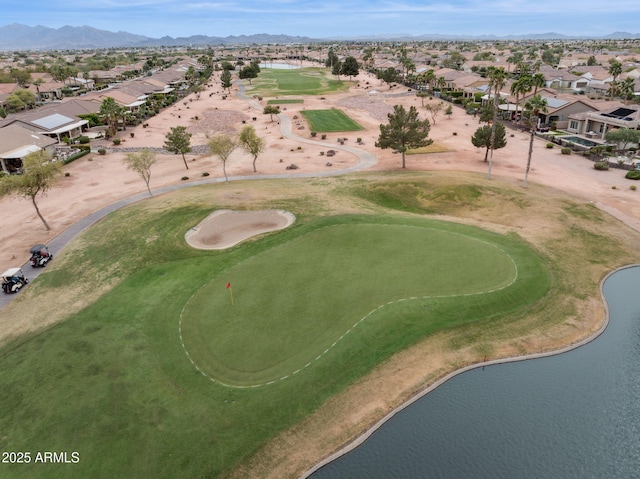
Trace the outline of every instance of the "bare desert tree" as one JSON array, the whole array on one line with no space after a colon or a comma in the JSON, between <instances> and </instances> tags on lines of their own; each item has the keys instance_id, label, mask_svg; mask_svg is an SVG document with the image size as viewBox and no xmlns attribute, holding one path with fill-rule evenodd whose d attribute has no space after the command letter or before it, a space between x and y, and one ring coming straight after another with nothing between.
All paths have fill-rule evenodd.
<instances>
[{"instance_id":1,"label":"bare desert tree","mask_svg":"<svg viewBox=\"0 0 640 479\"><path fill-rule=\"evenodd\" d=\"M219 134L209 139L208 146L211 153L218 156L222 163L224 176L227 183L228 179L226 171L226 164L230 155L238 147L238 142L235 138L225 134Z\"/></svg>"},{"instance_id":2,"label":"bare desert tree","mask_svg":"<svg viewBox=\"0 0 640 479\"><path fill-rule=\"evenodd\" d=\"M138 153L128 153L123 160L127 168L138 173L144 181L147 187L150 197L152 193L150 189L151 168L156 161L156 154L148 150L144 149Z\"/></svg>"}]
</instances>

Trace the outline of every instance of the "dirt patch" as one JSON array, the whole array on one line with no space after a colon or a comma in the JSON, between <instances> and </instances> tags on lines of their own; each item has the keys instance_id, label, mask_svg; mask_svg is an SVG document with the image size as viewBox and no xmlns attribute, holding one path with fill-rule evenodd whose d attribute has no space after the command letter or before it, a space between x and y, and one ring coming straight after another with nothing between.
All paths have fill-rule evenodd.
<instances>
[{"instance_id":1,"label":"dirt patch","mask_svg":"<svg viewBox=\"0 0 640 479\"><path fill-rule=\"evenodd\" d=\"M268 232L280 230L288 227L295 221L295 217L292 213L280 210L243 211L219 210L211 214L200 223L185 234L185 239L190 246L200 249L225 249L233 246L251 237Z\"/></svg>"}]
</instances>

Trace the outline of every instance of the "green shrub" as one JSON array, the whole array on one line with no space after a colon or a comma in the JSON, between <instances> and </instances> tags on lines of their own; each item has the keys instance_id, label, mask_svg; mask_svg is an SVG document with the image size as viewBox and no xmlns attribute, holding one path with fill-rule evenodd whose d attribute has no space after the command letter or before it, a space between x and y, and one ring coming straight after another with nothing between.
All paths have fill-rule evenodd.
<instances>
[{"instance_id":1,"label":"green shrub","mask_svg":"<svg viewBox=\"0 0 640 479\"><path fill-rule=\"evenodd\" d=\"M98 150L98 154L101 155L106 155L106 149L102 148L99 148Z\"/></svg>"},{"instance_id":2,"label":"green shrub","mask_svg":"<svg viewBox=\"0 0 640 479\"><path fill-rule=\"evenodd\" d=\"M317 133L318 132L312 131L311 132L310 131L311 137L316 137Z\"/></svg>"},{"instance_id":3,"label":"green shrub","mask_svg":"<svg viewBox=\"0 0 640 479\"><path fill-rule=\"evenodd\" d=\"M203 172L202 175L204 177L206 177L210 175L208 172Z\"/></svg>"},{"instance_id":4,"label":"green shrub","mask_svg":"<svg viewBox=\"0 0 640 479\"><path fill-rule=\"evenodd\" d=\"M71 155L66 158L63 162L65 165L72 162L81 157L90 153L90 148L86 148L88 149L80 149L78 152Z\"/></svg>"},{"instance_id":5,"label":"green shrub","mask_svg":"<svg viewBox=\"0 0 640 479\"><path fill-rule=\"evenodd\" d=\"M180 179L183 181L185 181L189 179L189 178L188 176L184 176Z\"/></svg>"},{"instance_id":6,"label":"green shrub","mask_svg":"<svg viewBox=\"0 0 640 479\"><path fill-rule=\"evenodd\" d=\"M640 170L631 170L626 173L625 178L633 180L640 180Z\"/></svg>"},{"instance_id":7,"label":"green shrub","mask_svg":"<svg viewBox=\"0 0 640 479\"><path fill-rule=\"evenodd\" d=\"M637 188L636 185L630 185L629 189L632 191L636 191Z\"/></svg>"},{"instance_id":8,"label":"green shrub","mask_svg":"<svg viewBox=\"0 0 640 479\"><path fill-rule=\"evenodd\" d=\"M552 144L554 143L547 143L546 146L546 148L551 149L552 149L554 145Z\"/></svg>"},{"instance_id":9,"label":"green shrub","mask_svg":"<svg viewBox=\"0 0 640 479\"><path fill-rule=\"evenodd\" d=\"M604 171L609 169L609 165L608 162L596 162L594 163L594 167L596 170L600 170Z\"/></svg>"},{"instance_id":10,"label":"green shrub","mask_svg":"<svg viewBox=\"0 0 640 479\"><path fill-rule=\"evenodd\" d=\"M120 145L121 141L121 139L119 138L114 138L112 141L114 145Z\"/></svg>"},{"instance_id":11,"label":"green shrub","mask_svg":"<svg viewBox=\"0 0 640 479\"><path fill-rule=\"evenodd\" d=\"M90 138L86 136L80 136L78 139L79 144L87 144L90 142Z\"/></svg>"},{"instance_id":12,"label":"green shrub","mask_svg":"<svg viewBox=\"0 0 640 479\"><path fill-rule=\"evenodd\" d=\"M561 149L561 154L566 155L570 155L572 152L571 148L565 147Z\"/></svg>"}]
</instances>

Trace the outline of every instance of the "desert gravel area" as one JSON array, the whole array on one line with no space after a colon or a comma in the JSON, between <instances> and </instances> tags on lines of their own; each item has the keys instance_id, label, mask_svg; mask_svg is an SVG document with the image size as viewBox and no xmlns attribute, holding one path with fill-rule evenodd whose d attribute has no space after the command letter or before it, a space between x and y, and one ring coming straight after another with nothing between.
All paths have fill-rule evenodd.
<instances>
[{"instance_id":1,"label":"desert gravel area","mask_svg":"<svg viewBox=\"0 0 640 479\"><path fill-rule=\"evenodd\" d=\"M285 105L281 113L291 118L294 135L307 140L311 138L309 129L299 111L305 109L341 108L363 127L362 131L328 135L324 143L308 144L285 137L281 132L278 118L263 114L261 109L266 103L266 98L260 105L239 96L239 88L236 84L228 93L214 82L203 92L189 96L150 119L146 128L140 125L118 133L123 143L116 149L109 141L94 142L93 148L104 146L109 152L103 156L92 153L64 167L66 175L45 195L37 198L39 208L51 226L51 231L45 231L29 199L11 196L0 199L2 218L0 268L8 268L26 263L30 246L39 242L46 243L79 219L117 200L146 191L144 183L137 174L126 169L122 161L127 151L148 147L158 151L158 161L152 169L151 188L203 179L204 172L213 180L223 178L222 164L205 149L208 138L220 132L233 133L250 123L267 143L267 147L257 160L257 173L253 173L251 156L237 149L227 163L227 173L231 179L238 176L322 174L353 166L359 162L357 156L340 150L328 163L325 152L335 147L339 138L347 138L346 144L372 153L378 158L373 171L400 170L400 155L375 147L380 124L395 105L416 106L424 118L429 118L415 93L403 87L391 88L370 74L361 72L348 92L320 97L305 97L303 103ZM547 149L543 140L536 139L529 181L561 189L592 203L640 231L640 192L631 191L623 170L595 171L589 161L578 155L561 155L559 148ZM457 107L449 118L441 113L432 124L430 137L448 151L407 156L407 171L463 170L487 174L487 164L483 160L485 151L474 148L469 139L479 125L478 121ZM508 130L508 146L493 153L492 176L523 182L529 137L526 133ZM180 155L169 154L161 150L170 126L185 126L192 135L193 152L187 155L187 170ZM286 169L293 163L298 169Z\"/></svg>"}]
</instances>

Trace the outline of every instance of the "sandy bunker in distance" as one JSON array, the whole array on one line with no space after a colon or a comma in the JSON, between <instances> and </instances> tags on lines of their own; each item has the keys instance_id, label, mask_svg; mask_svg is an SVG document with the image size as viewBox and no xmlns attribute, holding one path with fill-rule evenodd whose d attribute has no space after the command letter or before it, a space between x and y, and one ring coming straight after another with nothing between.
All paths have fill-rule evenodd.
<instances>
[{"instance_id":1,"label":"sandy bunker in distance","mask_svg":"<svg viewBox=\"0 0 640 479\"><path fill-rule=\"evenodd\" d=\"M185 239L190 246L200 249L223 249L231 247L249 238L263 233L280 230L289 226L295 221L295 217L292 213L282 210L241 211L225 210L217 210L207 217L196 226L188 231L185 235Z\"/></svg>"}]
</instances>

